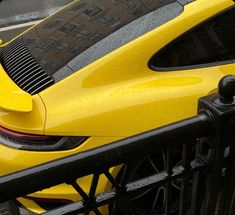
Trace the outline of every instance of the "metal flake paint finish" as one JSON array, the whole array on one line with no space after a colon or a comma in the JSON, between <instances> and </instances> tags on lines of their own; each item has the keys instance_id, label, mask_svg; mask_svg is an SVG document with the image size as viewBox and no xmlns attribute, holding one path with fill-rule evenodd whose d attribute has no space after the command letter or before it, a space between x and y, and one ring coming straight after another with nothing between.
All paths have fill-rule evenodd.
<instances>
[{"instance_id":1,"label":"metal flake paint finish","mask_svg":"<svg viewBox=\"0 0 235 215\"><path fill-rule=\"evenodd\" d=\"M171 21L136 39L85 67L37 95L33 96L33 112L25 114L14 113L7 111L0 111L0 124L13 130L39 134L44 133L54 135L81 135L92 136L85 143L73 150L43 153L17 150L1 145L0 148L2 168L0 170L1 174L7 173L53 159L76 153L117 140L124 136L134 134L191 116L196 113L198 97L215 91L219 79L226 74L235 73L235 64L205 68L176 72L156 72L151 70L146 66L150 58L160 49L183 33L204 20L233 5L233 0L198 0L185 6L183 13ZM74 200L78 198L77 194L65 185L61 185L31 195L41 198L62 198ZM104 190L111 185L104 178L100 184L99 190ZM82 178L80 182L87 192L90 180ZM119 169L115 168L113 175L117 174ZM36 207L26 204L32 209Z\"/></svg>"},{"instance_id":2,"label":"metal flake paint finish","mask_svg":"<svg viewBox=\"0 0 235 215\"><path fill-rule=\"evenodd\" d=\"M196 102L199 97L207 94L216 89L217 81L223 76L234 71L234 64L223 66L218 66L205 68L193 69L177 72L158 72L150 70L147 66L149 59L160 49L178 36L209 17L233 5L233 1L213 1L213 4L205 4L205 0L199 0L186 6L184 12L179 16L171 21L123 46L115 51L87 66L77 72L40 93L47 110L47 117L45 131L46 134L82 135L95 136L127 136L175 121L193 115L196 111Z\"/></svg>"}]
</instances>

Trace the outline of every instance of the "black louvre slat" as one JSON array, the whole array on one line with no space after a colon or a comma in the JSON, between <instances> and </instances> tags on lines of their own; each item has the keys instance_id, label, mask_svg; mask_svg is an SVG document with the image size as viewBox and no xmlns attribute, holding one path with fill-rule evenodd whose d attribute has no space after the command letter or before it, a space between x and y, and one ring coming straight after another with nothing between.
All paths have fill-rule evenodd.
<instances>
[{"instance_id":1,"label":"black louvre slat","mask_svg":"<svg viewBox=\"0 0 235 215\"><path fill-rule=\"evenodd\" d=\"M10 50L12 51L6 52L4 52L4 57L2 57L6 60L10 58L11 57L20 57L16 55L16 56L14 55L18 52L23 53L20 51L25 50L27 49L22 45L21 46L13 47L14 48Z\"/></svg>"},{"instance_id":2,"label":"black louvre slat","mask_svg":"<svg viewBox=\"0 0 235 215\"><path fill-rule=\"evenodd\" d=\"M35 62L31 63L31 61L28 65L24 65L23 69L22 67L21 67L14 72L14 74L12 73L11 75L13 80L14 79L17 83L18 79L19 79L23 78L21 77L28 73L28 69L35 70L33 69L37 68L37 64Z\"/></svg>"},{"instance_id":3,"label":"black louvre slat","mask_svg":"<svg viewBox=\"0 0 235 215\"><path fill-rule=\"evenodd\" d=\"M8 55L4 55L3 59L7 62L8 61L10 61L14 59L18 58L22 56L22 54L26 53L27 50L23 47L20 47L18 50L20 54L21 52L21 56L16 55L17 52L13 51L9 54Z\"/></svg>"},{"instance_id":4,"label":"black louvre slat","mask_svg":"<svg viewBox=\"0 0 235 215\"><path fill-rule=\"evenodd\" d=\"M9 51L13 52L15 49L13 48L21 47L24 45L21 43L14 44L16 43L13 44L15 45L9 44L4 50L5 54L8 54L6 55L10 54Z\"/></svg>"},{"instance_id":5,"label":"black louvre slat","mask_svg":"<svg viewBox=\"0 0 235 215\"><path fill-rule=\"evenodd\" d=\"M30 59L26 59L26 61L19 63L16 67L15 65L14 70L12 70L9 68L7 68L11 71L8 73L11 74L11 77L14 78L13 76L21 69L22 69L22 66L25 67L29 65L29 64L33 65L31 64L36 63L33 59L34 58Z\"/></svg>"},{"instance_id":6,"label":"black louvre slat","mask_svg":"<svg viewBox=\"0 0 235 215\"><path fill-rule=\"evenodd\" d=\"M30 71L23 77L18 81L17 80L17 85L18 83L21 87L23 84L23 86L27 85L28 82L29 84L34 81L33 77L34 78L36 74L37 77L39 73L44 73L43 70L39 69L41 68L37 68L35 69Z\"/></svg>"},{"instance_id":7,"label":"black louvre slat","mask_svg":"<svg viewBox=\"0 0 235 215\"><path fill-rule=\"evenodd\" d=\"M25 52L25 50L21 52L21 56L17 56L14 54L13 54L8 58L3 58L4 62L4 66L5 65L8 67L12 67L18 65L18 64L21 60L21 59L25 57L26 50Z\"/></svg>"},{"instance_id":8,"label":"black louvre slat","mask_svg":"<svg viewBox=\"0 0 235 215\"><path fill-rule=\"evenodd\" d=\"M11 60L11 59L3 61L5 62L5 66L9 69L10 72L12 69L16 69L24 64L30 59L30 56L25 54L26 53L22 53L22 56L19 58L18 58ZM11 71L10 73L12 73Z\"/></svg>"},{"instance_id":9,"label":"black louvre slat","mask_svg":"<svg viewBox=\"0 0 235 215\"><path fill-rule=\"evenodd\" d=\"M54 83L54 79L45 72L33 57L28 50L22 38L18 38L12 42L5 48L3 50L1 54L1 61L2 65L7 73L10 77L20 88L33 95L48 87Z\"/></svg>"},{"instance_id":10,"label":"black louvre slat","mask_svg":"<svg viewBox=\"0 0 235 215\"><path fill-rule=\"evenodd\" d=\"M42 86L38 86L38 88L31 91L29 93L33 95L34 94L38 93L44 89L50 86L55 82L53 81L55 80L51 79L46 82L42 84L40 85Z\"/></svg>"},{"instance_id":11,"label":"black louvre slat","mask_svg":"<svg viewBox=\"0 0 235 215\"><path fill-rule=\"evenodd\" d=\"M27 89L32 87L36 85L38 82L39 81L45 79L43 78L48 78L46 74L41 71L42 72L39 72L35 73L35 74L24 81L21 85L21 86L23 89Z\"/></svg>"},{"instance_id":12,"label":"black louvre slat","mask_svg":"<svg viewBox=\"0 0 235 215\"><path fill-rule=\"evenodd\" d=\"M4 63L7 66L17 66L19 62L23 61L22 59L26 57L28 58L32 58L31 57L27 50L26 49L22 49L21 51L20 49L18 53L14 53L14 51L11 55L11 57L7 58L3 57ZM20 53L20 55L17 54ZM11 63L10 64L10 65L7 64Z\"/></svg>"},{"instance_id":13,"label":"black louvre slat","mask_svg":"<svg viewBox=\"0 0 235 215\"><path fill-rule=\"evenodd\" d=\"M37 91L41 86L47 84L47 83L51 83L51 79L48 77L45 78L39 81L28 89L25 90L28 92Z\"/></svg>"}]
</instances>

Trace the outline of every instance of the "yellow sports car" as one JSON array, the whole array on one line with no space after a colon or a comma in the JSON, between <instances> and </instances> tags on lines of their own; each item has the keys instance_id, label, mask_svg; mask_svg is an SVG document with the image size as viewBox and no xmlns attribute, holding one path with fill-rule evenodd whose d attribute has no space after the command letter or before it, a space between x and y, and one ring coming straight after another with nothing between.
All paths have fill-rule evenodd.
<instances>
[{"instance_id":1,"label":"yellow sports car","mask_svg":"<svg viewBox=\"0 0 235 215\"><path fill-rule=\"evenodd\" d=\"M70 155L179 120L196 114L198 98L216 91L218 80L228 74L235 74L235 4L233 0L97 0L80 0L72 3L8 43L1 46L0 53L0 151L1 175L58 158ZM64 184L17 199L17 205L35 213L40 213L80 198L73 189L65 184ZM154 201L151 207L146 209L146 204L130 204L136 214L147 214L151 208L151 214L162 214L160 207L164 202L164 188L156 190L151 198L142 196L141 202ZM164 152L149 161L153 170L148 169L145 161L141 161L126 174L126 181L150 171L159 170L164 163ZM90 176L77 180L81 187L88 192L91 180ZM111 184L102 176L97 192L109 189ZM120 176L121 166L112 169L112 174L116 177ZM177 197L173 206L172 215L177 211ZM175 197L180 188L175 183ZM107 208L103 208L104 213L108 213ZM126 214L120 210L119 214ZM17 214L16 209L12 214Z\"/></svg>"}]
</instances>

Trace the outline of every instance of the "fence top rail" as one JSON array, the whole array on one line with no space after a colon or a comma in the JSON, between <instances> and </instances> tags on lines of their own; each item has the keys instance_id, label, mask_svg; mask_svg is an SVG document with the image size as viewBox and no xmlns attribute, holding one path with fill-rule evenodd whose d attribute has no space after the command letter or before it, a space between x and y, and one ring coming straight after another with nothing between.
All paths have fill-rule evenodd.
<instances>
[{"instance_id":1,"label":"fence top rail","mask_svg":"<svg viewBox=\"0 0 235 215\"><path fill-rule=\"evenodd\" d=\"M211 119L207 114L202 113L194 117L165 126L114 142L94 149L70 156L49 162L4 176L0 177L0 202L12 199L63 183L68 182L74 179L107 169L111 167L119 165L136 158L140 157L144 157L152 153L174 145L191 141L201 137L208 136L211 130Z\"/></svg>"}]
</instances>

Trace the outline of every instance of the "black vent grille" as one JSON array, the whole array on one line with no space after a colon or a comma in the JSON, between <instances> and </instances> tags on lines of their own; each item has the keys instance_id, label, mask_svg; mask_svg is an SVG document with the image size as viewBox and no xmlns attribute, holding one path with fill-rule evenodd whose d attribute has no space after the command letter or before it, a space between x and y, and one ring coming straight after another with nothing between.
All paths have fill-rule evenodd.
<instances>
[{"instance_id":1,"label":"black vent grille","mask_svg":"<svg viewBox=\"0 0 235 215\"><path fill-rule=\"evenodd\" d=\"M7 73L10 77L20 88L29 93L33 95L41 91L54 83L54 79L45 72L33 57L28 50L22 38L18 38L11 43L5 48L3 50L1 54L1 62L3 66Z\"/></svg>"}]
</instances>

